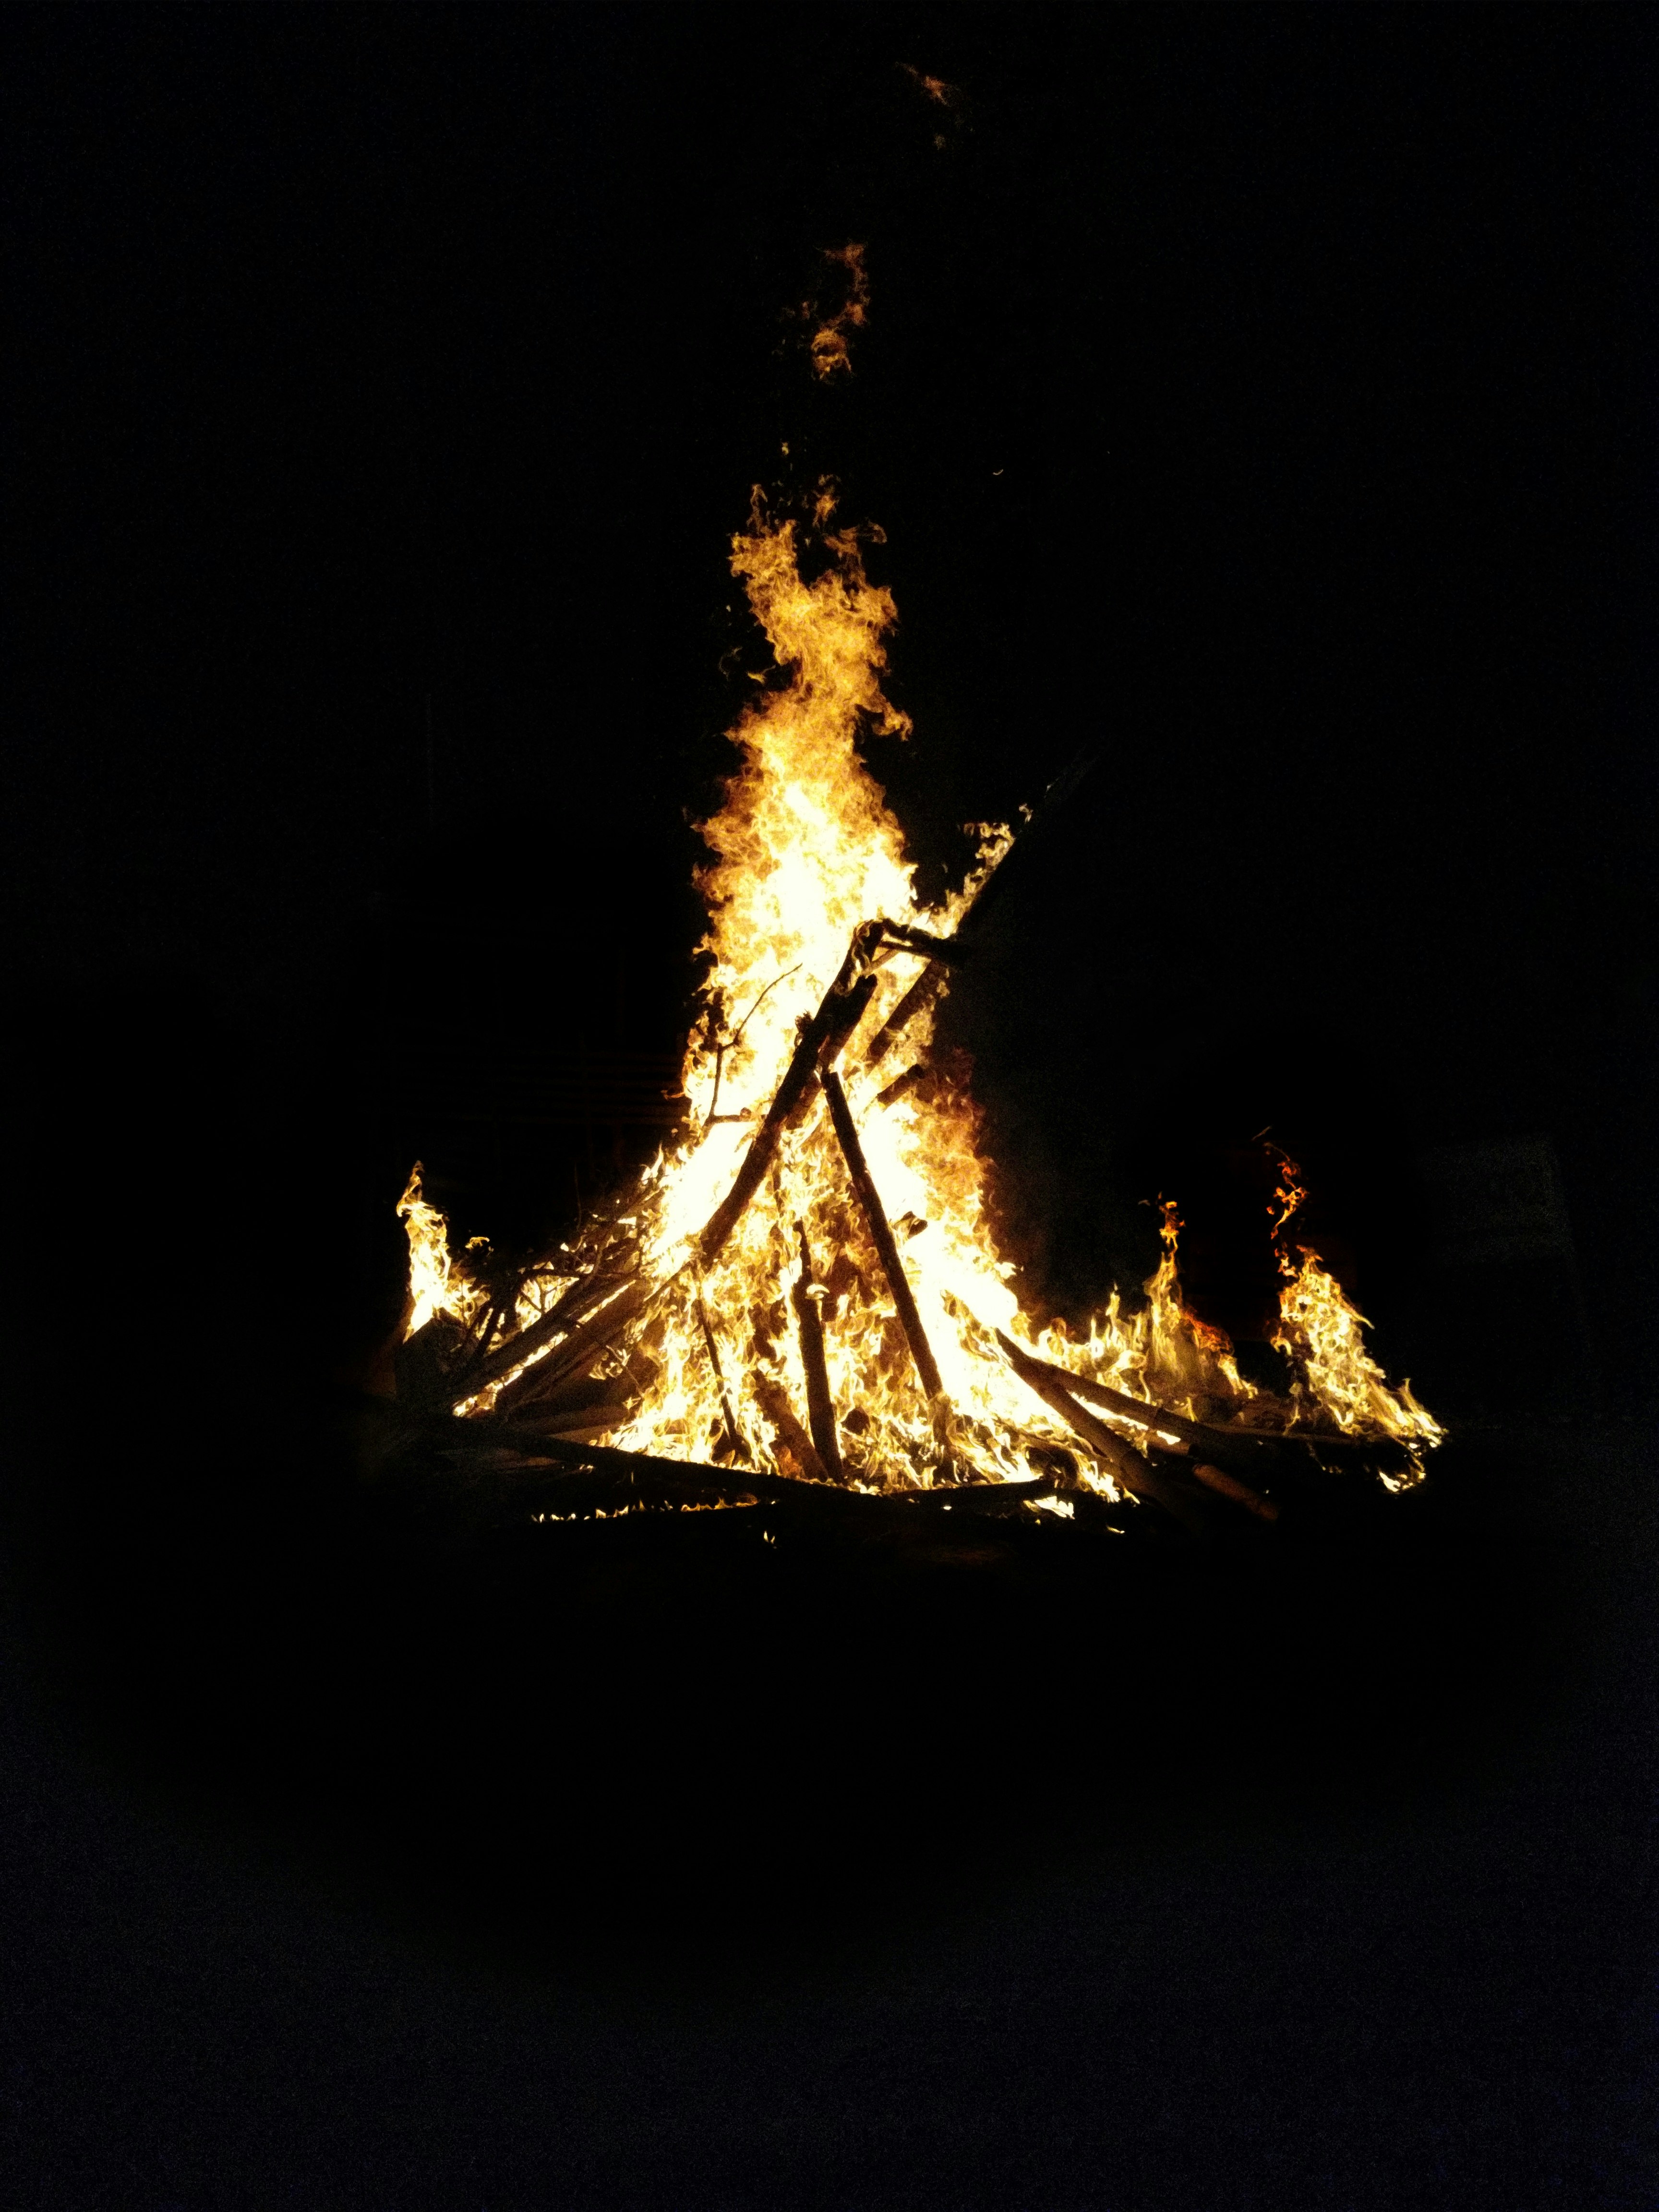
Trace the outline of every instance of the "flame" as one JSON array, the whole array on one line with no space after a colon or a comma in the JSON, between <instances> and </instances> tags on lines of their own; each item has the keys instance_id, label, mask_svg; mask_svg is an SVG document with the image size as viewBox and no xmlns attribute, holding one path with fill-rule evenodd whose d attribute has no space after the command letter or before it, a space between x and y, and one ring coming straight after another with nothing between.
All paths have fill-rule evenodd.
<instances>
[{"instance_id":1,"label":"flame","mask_svg":"<svg viewBox=\"0 0 1659 2212\"><path fill-rule=\"evenodd\" d=\"M921 71L910 64L901 63L898 67L930 100L946 108L958 106L963 96L959 88L944 80Z\"/></svg>"},{"instance_id":2,"label":"flame","mask_svg":"<svg viewBox=\"0 0 1659 2212\"><path fill-rule=\"evenodd\" d=\"M866 325L871 293L869 279L864 264L865 246L849 242L845 247L825 249L823 258L845 270L848 282L847 295L840 307L817 327L811 340L809 351L815 374L823 380L839 370L852 374L848 333ZM810 302L802 312L810 317L813 311Z\"/></svg>"},{"instance_id":3,"label":"flame","mask_svg":"<svg viewBox=\"0 0 1659 2212\"><path fill-rule=\"evenodd\" d=\"M796 1474L811 1464L805 1419L811 1398L795 1288L817 1308L843 1480L865 1490L928 1486L942 1476L1029 1482L1056 1447L1069 1452L1085 1485L1113 1497L1114 1477L999 1354L994 1332L1073 1372L1199 1419L1247 1410L1265 1395L1240 1375L1228 1340L1187 1311L1179 1292L1176 1208L1164 1203L1161 1261L1136 1311L1114 1297L1079 1336L1026 1315L992 1224L976 1108L948 1069L930 1061L931 1000L889 1034L890 1018L927 965L926 953L890 946L870 955L873 990L836 1063L942 1390L931 1399L820 1089L782 1133L763 1178L715 1251L699 1240L732 1187L809 1020L843 969L855 931L876 921L947 936L1011 841L1006 824L971 824L977 855L963 888L931 907L920 899L900 830L859 748L865 737L905 738L911 726L883 690L892 596L866 574L860 532L834 527L834 493L824 486L813 518L820 567L808 580L795 521L769 519L757 491L748 528L733 538L731 565L771 647L775 671L731 732L741 759L702 835L712 857L698 879L708 915L702 1008L684 1053L685 1126L623 1201L520 1285L516 1319L525 1328L616 1249L627 1248L643 1303L604 1358L627 1407L611 1434L625 1449L687 1461L721 1458ZM1309 1251L1291 1263L1283 1237L1301 1195L1288 1162L1273 1231L1286 1273L1280 1336L1297 1371L1292 1419L1430 1445L1441 1431L1406 1389L1392 1390L1364 1347L1363 1322ZM440 1312L472 1326L487 1298L422 1193L418 1168L399 1206L411 1249L410 1334ZM520 1370L508 1368L459 1409L486 1408Z\"/></svg>"},{"instance_id":4,"label":"flame","mask_svg":"<svg viewBox=\"0 0 1659 2212\"><path fill-rule=\"evenodd\" d=\"M1309 1244L1291 1244L1289 1228L1307 1197L1297 1164L1274 1147L1280 1169L1278 1184L1269 1207L1274 1251L1282 1278L1279 1322L1271 1340L1292 1366L1291 1400L1298 1413L1310 1408L1349 1435L1391 1437L1416 1447L1437 1445L1445 1431L1415 1398L1407 1380L1394 1388L1366 1348L1363 1331L1371 1324L1356 1310Z\"/></svg>"},{"instance_id":5,"label":"flame","mask_svg":"<svg viewBox=\"0 0 1659 2212\"><path fill-rule=\"evenodd\" d=\"M409 1307L404 1334L413 1335L437 1315L447 1314L464 1323L471 1322L483 1294L449 1251L447 1218L423 1197L422 1163L416 1162L395 1212L404 1224L410 1253Z\"/></svg>"}]
</instances>

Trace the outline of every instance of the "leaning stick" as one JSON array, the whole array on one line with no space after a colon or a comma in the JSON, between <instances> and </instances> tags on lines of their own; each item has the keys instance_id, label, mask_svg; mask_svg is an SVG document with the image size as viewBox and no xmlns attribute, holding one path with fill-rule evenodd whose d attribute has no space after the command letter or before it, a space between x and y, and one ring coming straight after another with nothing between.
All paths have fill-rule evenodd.
<instances>
[{"instance_id":1,"label":"leaning stick","mask_svg":"<svg viewBox=\"0 0 1659 2212\"><path fill-rule=\"evenodd\" d=\"M1233 1439L1233 1432L1203 1425L1024 1352L1020 1357L1069 1392L1154 1434L1172 1437L1196 1448L1211 1449Z\"/></svg>"},{"instance_id":2,"label":"leaning stick","mask_svg":"<svg viewBox=\"0 0 1659 2212\"><path fill-rule=\"evenodd\" d=\"M450 1378L457 1402L472 1395L523 1364L531 1353L572 1328L593 1305L621 1287L630 1279L590 1274L578 1279L537 1319L481 1358L475 1358Z\"/></svg>"},{"instance_id":3,"label":"leaning stick","mask_svg":"<svg viewBox=\"0 0 1659 2212\"><path fill-rule=\"evenodd\" d=\"M889 1048L921 1012L933 1003L946 980L944 964L935 959L929 961L895 1006L871 1040L864 1054L865 1064L872 1067L884 1057Z\"/></svg>"},{"instance_id":4,"label":"leaning stick","mask_svg":"<svg viewBox=\"0 0 1659 2212\"><path fill-rule=\"evenodd\" d=\"M833 1480L843 1479L835 1412L828 1380L821 1301L823 1290L813 1281L811 1261L804 1224L798 1225L802 1273L791 1297L798 1318L801 1354L805 1379L809 1422L812 1439L825 1469Z\"/></svg>"},{"instance_id":5,"label":"leaning stick","mask_svg":"<svg viewBox=\"0 0 1659 2212\"><path fill-rule=\"evenodd\" d=\"M637 1278L625 1284L591 1319L576 1328L543 1360L525 1373L522 1385L516 1375L504 1385L497 1402L520 1389L526 1398L584 1373L662 1285L652 1285ZM519 1354L532 1331L526 1331L502 1350ZM469 1379L465 1395L471 1395L482 1386L476 1377Z\"/></svg>"},{"instance_id":6,"label":"leaning stick","mask_svg":"<svg viewBox=\"0 0 1659 2212\"><path fill-rule=\"evenodd\" d=\"M1202 1530L1190 1506L1127 1443L1075 1400L1066 1388L1054 1379L1057 1370L1023 1352L1000 1330L996 1340L1016 1372L1091 1449L1124 1487L1160 1506L1189 1528Z\"/></svg>"},{"instance_id":7,"label":"leaning stick","mask_svg":"<svg viewBox=\"0 0 1659 2212\"><path fill-rule=\"evenodd\" d=\"M734 1418L717 1345L708 1315L700 1285L695 1295L695 1306L704 1344L715 1379L726 1428L727 1445L735 1458L742 1459L747 1456L744 1450L742 1438Z\"/></svg>"},{"instance_id":8,"label":"leaning stick","mask_svg":"<svg viewBox=\"0 0 1659 2212\"><path fill-rule=\"evenodd\" d=\"M804 1105L822 1058L831 1057L853 1030L868 1003L878 979L875 971L857 974L864 960L870 925L856 932L842 968L814 1017L802 1024L795 1052L728 1194L706 1225L698 1241L697 1258L705 1267L718 1256L770 1166L786 1127Z\"/></svg>"},{"instance_id":9,"label":"leaning stick","mask_svg":"<svg viewBox=\"0 0 1659 2212\"><path fill-rule=\"evenodd\" d=\"M809 1483L828 1484L829 1475L812 1438L799 1421L781 1384L763 1371L753 1376L751 1387L763 1412L782 1443L789 1449Z\"/></svg>"},{"instance_id":10,"label":"leaning stick","mask_svg":"<svg viewBox=\"0 0 1659 2212\"><path fill-rule=\"evenodd\" d=\"M882 1202L870 1172L842 1085L832 1068L823 1073L822 1083L837 1139L879 1256L920 1379L930 1406L936 1406L943 1393L942 1382Z\"/></svg>"}]
</instances>

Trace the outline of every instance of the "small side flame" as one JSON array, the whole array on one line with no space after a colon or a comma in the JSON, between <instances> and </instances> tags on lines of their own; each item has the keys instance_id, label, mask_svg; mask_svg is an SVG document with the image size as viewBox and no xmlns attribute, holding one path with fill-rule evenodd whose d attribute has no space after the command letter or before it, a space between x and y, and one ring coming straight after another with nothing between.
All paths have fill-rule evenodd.
<instances>
[{"instance_id":1,"label":"small side flame","mask_svg":"<svg viewBox=\"0 0 1659 2212\"><path fill-rule=\"evenodd\" d=\"M1287 1154L1274 1147L1279 1168L1278 1184L1269 1207L1273 1249L1281 1276L1280 1320L1271 1340L1293 1366L1291 1394L1297 1407L1326 1417L1346 1435L1392 1437L1412 1446L1431 1447L1443 1440L1443 1428L1414 1398L1408 1380L1392 1387L1364 1345L1364 1330L1371 1324L1356 1310L1309 1244L1291 1243L1290 1226L1306 1200L1299 1167Z\"/></svg>"},{"instance_id":2,"label":"small side flame","mask_svg":"<svg viewBox=\"0 0 1659 2212\"><path fill-rule=\"evenodd\" d=\"M404 1334L411 1336L441 1312L469 1324L483 1302L483 1293L449 1251L447 1219L423 1195L422 1163L416 1162L395 1212L404 1223L410 1251L409 1309Z\"/></svg>"}]
</instances>

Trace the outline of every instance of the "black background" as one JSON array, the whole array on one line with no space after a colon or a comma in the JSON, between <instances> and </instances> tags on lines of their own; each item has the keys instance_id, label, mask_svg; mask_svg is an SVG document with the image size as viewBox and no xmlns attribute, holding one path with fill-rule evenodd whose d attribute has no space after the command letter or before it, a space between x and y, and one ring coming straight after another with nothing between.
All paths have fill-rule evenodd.
<instances>
[{"instance_id":1,"label":"black background","mask_svg":"<svg viewBox=\"0 0 1659 2212\"><path fill-rule=\"evenodd\" d=\"M553 2201L1291 2205L1642 2202L1649 1644L1630 1564L1651 1540L1641 1450L1654 1316L1652 34L1639 11L1030 9L11 10L3 76L12 276L6 866L14 1433L25 1674L82 1734L16 1724L10 2125L43 2204L509 2204ZM921 1935L873 1917L854 1966L774 1959L743 1998L595 1969L505 1986L239 1841L155 1794L177 1737L257 1775L277 1723L207 1695L267 1541L326 1547L343 1479L328 1386L396 1316L400 1189L436 1068L464 1089L526 1035L672 1050L693 980L695 837L757 647L723 562L755 482L795 497L828 472L898 601L891 688L916 734L872 754L927 872L961 864L960 822L1009 813L1089 743L1103 763L1012 895L995 949L951 1010L977 1066L1010 1235L1042 1293L1071 1307L1146 1269L1152 1195L1225 1210L1215 1164L1266 1124L1296 1152L1389 1358L1455 1407L1474 1355L1424 1269L1423 1146L1546 1132L1560 1156L1613 1431L1514 1445L1570 1569L1548 1620L1579 1702L1498 1809L1223 1837L1179 1826L1155 1866L981 1895ZM873 305L848 380L813 383L800 312L849 238L866 244ZM454 1188L462 1227L526 1237L557 1222L569 1178L528 1147ZM945 1881L937 1847L892 1870L903 1890ZM173 1626L178 1587L208 1577L212 1603ZM930 102L902 64L962 88Z\"/></svg>"}]
</instances>

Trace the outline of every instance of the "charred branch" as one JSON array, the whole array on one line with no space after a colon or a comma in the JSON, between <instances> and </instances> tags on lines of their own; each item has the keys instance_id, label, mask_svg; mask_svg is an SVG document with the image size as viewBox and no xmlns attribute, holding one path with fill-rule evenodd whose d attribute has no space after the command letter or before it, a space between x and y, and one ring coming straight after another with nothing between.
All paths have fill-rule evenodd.
<instances>
[{"instance_id":1,"label":"charred branch","mask_svg":"<svg viewBox=\"0 0 1659 2212\"><path fill-rule=\"evenodd\" d=\"M629 1276L594 1271L578 1279L536 1320L483 1356L473 1359L455 1373L454 1403L477 1393L576 1325L597 1304L632 1279Z\"/></svg>"},{"instance_id":2,"label":"charred branch","mask_svg":"<svg viewBox=\"0 0 1659 2212\"><path fill-rule=\"evenodd\" d=\"M717 1343L708 1315L702 1291L699 1286L695 1301L700 1330L718 1390L726 1433L726 1445L733 1458L745 1462L748 1456L736 1422L727 1390Z\"/></svg>"},{"instance_id":3,"label":"charred branch","mask_svg":"<svg viewBox=\"0 0 1659 2212\"><path fill-rule=\"evenodd\" d=\"M807 1393L809 1427L820 1462L832 1480L842 1480L842 1470L835 1412L829 1388L823 1320L823 1287L813 1280L811 1261L804 1224L797 1224L802 1272L793 1294Z\"/></svg>"},{"instance_id":4,"label":"charred branch","mask_svg":"<svg viewBox=\"0 0 1659 2212\"><path fill-rule=\"evenodd\" d=\"M1372 1469L1402 1470L1410 1462L1405 1448L1392 1440L1331 1437L1304 1430L1267 1431L1198 1422L1022 1352L1021 1357L1071 1394L1142 1430L1151 1437L1173 1437L1214 1468L1218 1456L1256 1472L1270 1465L1285 1446L1304 1446Z\"/></svg>"},{"instance_id":5,"label":"charred branch","mask_svg":"<svg viewBox=\"0 0 1659 2212\"><path fill-rule=\"evenodd\" d=\"M871 1175L840 1079L832 1069L823 1072L823 1085L837 1140L887 1279L922 1388L931 1407L936 1407L943 1395L942 1382L881 1200Z\"/></svg>"},{"instance_id":6,"label":"charred branch","mask_svg":"<svg viewBox=\"0 0 1659 2212\"><path fill-rule=\"evenodd\" d=\"M874 1034L864 1054L866 1066L877 1065L891 1046L917 1017L933 1005L946 981L946 971L942 963L932 960L908 988Z\"/></svg>"},{"instance_id":7,"label":"charred branch","mask_svg":"<svg viewBox=\"0 0 1659 2212\"><path fill-rule=\"evenodd\" d=\"M877 1104L884 1108L897 1102L926 1079L930 1071L925 1063L918 1062L912 1066L887 1085L877 1096ZM880 1056L872 1053L872 1059Z\"/></svg>"},{"instance_id":8,"label":"charred branch","mask_svg":"<svg viewBox=\"0 0 1659 2212\"><path fill-rule=\"evenodd\" d=\"M1083 1440L1123 1487L1159 1506L1196 1533L1206 1533L1188 1499L1136 1450L1077 1401L1055 1377L1058 1370L1026 1355L999 1330L996 1340L1017 1374Z\"/></svg>"},{"instance_id":9,"label":"charred branch","mask_svg":"<svg viewBox=\"0 0 1659 2212\"><path fill-rule=\"evenodd\" d=\"M495 1404L527 1403L567 1380L586 1375L607 1346L627 1328L653 1295L653 1287L637 1277L617 1289L592 1317L573 1329L539 1362L504 1385L498 1394ZM520 1352L528 1330L495 1356L498 1360Z\"/></svg>"},{"instance_id":10,"label":"charred branch","mask_svg":"<svg viewBox=\"0 0 1659 2212\"><path fill-rule=\"evenodd\" d=\"M799 1420L782 1385L763 1370L752 1377L753 1392L779 1443L789 1452L811 1482L829 1485L828 1473L811 1437Z\"/></svg>"},{"instance_id":11,"label":"charred branch","mask_svg":"<svg viewBox=\"0 0 1659 2212\"><path fill-rule=\"evenodd\" d=\"M491 1425L487 1437L460 1456L472 1463L472 1480L454 1502L465 1510L522 1517L541 1510L559 1516L581 1510L759 1505L793 1516L802 1527L834 1526L858 1534L939 1534L970 1519L1031 1520L1034 1509L1056 1500L1054 1486L1046 1482L868 1493L820 1480L657 1458L554 1434L525 1439L522 1451L509 1452L515 1431L507 1425ZM1121 1517L1103 1499L1079 1493L1066 1499L1079 1528L1122 1528ZM811 1450L798 1421L793 1425Z\"/></svg>"}]
</instances>

